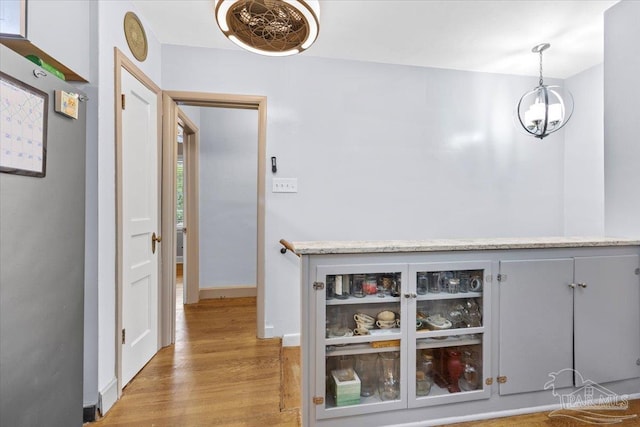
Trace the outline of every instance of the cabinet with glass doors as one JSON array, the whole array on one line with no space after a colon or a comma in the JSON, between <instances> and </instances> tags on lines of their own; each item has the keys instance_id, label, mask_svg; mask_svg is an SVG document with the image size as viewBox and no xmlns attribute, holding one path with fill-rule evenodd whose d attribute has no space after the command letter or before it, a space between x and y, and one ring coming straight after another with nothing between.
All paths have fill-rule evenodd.
<instances>
[{"instance_id":1,"label":"cabinet with glass doors","mask_svg":"<svg viewBox=\"0 0 640 427\"><path fill-rule=\"evenodd\" d=\"M408 360L409 376L414 380L408 382L409 407L416 407L486 398L490 397L491 376L490 371L490 342L491 262L459 262L455 263L438 263L410 264L409 269L409 288L407 310L415 324L408 332Z\"/></svg>"},{"instance_id":2,"label":"cabinet with glass doors","mask_svg":"<svg viewBox=\"0 0 640 427\"><path fill-rule=\"evenodd\" d=\"M479 399L489 397L489 390L483 378L489 378L489 332L487 328L490 298L489 287L484 285L491 274L491 264L487 262L464 263L386 264L317 266L315 281L315 336L316 358L314 390L315 419L321 419Z\"/></svg>"}]
</instances>

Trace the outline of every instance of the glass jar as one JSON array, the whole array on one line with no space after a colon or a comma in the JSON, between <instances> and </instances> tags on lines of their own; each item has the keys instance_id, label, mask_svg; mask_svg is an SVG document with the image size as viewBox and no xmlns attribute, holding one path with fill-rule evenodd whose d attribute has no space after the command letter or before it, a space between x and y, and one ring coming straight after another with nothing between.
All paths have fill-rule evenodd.
<instances>
[{"instance_id":1,"label":"glass jar","mask_svg":"<svg viewBox=\"0 0 640 427\"><path fill-rule=\"evenodd\" d=\"M368 354L361 354L356 356L355 365L355 370L359 377L361 382L361 387L360 396L366 397L374 395L376 391L377 381L377 374L376 370L377 354L373 353Z\"/></svg>"},{"instance_id":2,"label":"glass jar","mask_svg":"<svg viewBox=\"0 0 640 427\"><path fill-rule=\"evenodd\" d=\"M459 385L462 390L466 391L475 390L479 387L480 383L480 376L478 370L478 364L476 360L475 360L471 351L465 351L462 359L463 365L463 369L462 376L459 381Z\"/></svg>"},{"instance_id":3,"label":"glass jar","mask_svg":"<svg viewBox=\"0 0 640 427\"><path fill-rule=\"evenodd\" d=\"M428 292L431 293L439 293L441 292L440 283L440 274L438 273L428 273Z\"/></svg>"},{"instance_id":4,"label":"glass jar","mask_svg":"<svg viewBox=\"0 0 640 427\"><path fill-rule=\"evenodd\" d=\"M469 273L461 272L459 276L460 282L460 287L459 292L462 293L468 293L469 291L469 287L470 277Z\"/></svg>"},{"instance_id":5,"label":"glass jar","mask_svg":"<svg viewBox=\"0 0 640 427\"><path fill-rule=\"evenodd\" d=\"M447 289L449 294L455 294L459 293L460 287L460 279L456 278L449 278L448 281Z\"/></svg>"},{"instance_id":6,"label":"glass jar","mask_svg":"<svg viewBox=\"0 0 640 427\"><path fill-rule=\"evenodd\" d=\"M354 369L354 356L350 355L342 355L336 357L336 365L337 369L344 369L342 370L349 369Z\"/></svg>"},{"instance_id":7,"label":"glass jar","mask_svg":"<svg viewBox=\"0 0 640 427\"><path fill-rule=\"evenodd\" d=\"M416 396L426 396L430 393L431 387L433 383L433 357L431 354L423 353L422 358L419 362L417 367L416 374Z\"/></svg>"},{"instance_id":8,"label":"glass jar","mask_svg":"<svg viewBox=\"0 0 640 427\"><path fill-rule=\"evenodd\" d=\"M380 399L384 401L399 399L400 391L399 352L385 352L383 353L379 353L378 362L378 387Z\"/></svg>"},{"instance_id":9,"label":"glass jar","mask_svg":"<svg viewBox=\"0 0 640 427\"><path fill-rule=\"evenodd\" d=\"M417 273L417 294L422 295L426 294L428 291L428 277L427 273Z\"/></svg>"},{"instance_id":10,"label":"glass jar","mask_svg":"<svg viewBox=\"0 0 640 427\"><path fill-rule=\"evenodd\" d=\"M444 271L446 272L441 272L439 273L440 283L440 291L443 292L447 292L448 290L449 279L451 279L455 277L453 272L451 271Z\"/></svg>"},{"instance_id":11,"label":"glass jar","mask_svg":"<svg viewBox=\"0 0 640 427\"><path fill-rule=\"evenodd\" d=\"M364 285L365 279L365 275L363 274L354 274L356 275L353 275L351 294L352 292L352 296L359 298L363 298L365 295Z\"/></svg>"},{"instance_id":12,"label":"glass jar","mask_svg":"<svg viewBox=\"0 0 640 427\"><path fill-rule=\"evenodd\" d=\"M376 274L367 274L363 283L363 285L364 291L366 295L375 295L377 292L377 279Z\"/></svg>"}]
</instances>

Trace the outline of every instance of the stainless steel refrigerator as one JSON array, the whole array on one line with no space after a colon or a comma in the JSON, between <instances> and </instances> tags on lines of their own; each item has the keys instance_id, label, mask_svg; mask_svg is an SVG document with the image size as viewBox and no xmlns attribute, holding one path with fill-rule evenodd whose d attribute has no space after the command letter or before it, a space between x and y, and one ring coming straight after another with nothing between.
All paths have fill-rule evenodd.
<instances>
[{"instance_id":1,"label":"stainless steel refrigerator","mask_svg":"<svg viewBox=\"0 0 640 427\"><path fill-rule=\"evenodd\" d=\"M3 46L0 46L0 83L3 88L2 95L0 132L3 154L0 159L0 426L81 426L83 419L83 311L84 277L86 104L77 89ZM70 95L69 105L77 99L77 119L70 117L73 107L60 113L55 111L56 91L60 91L59 96Z\"/></svg>"}]
</instances>

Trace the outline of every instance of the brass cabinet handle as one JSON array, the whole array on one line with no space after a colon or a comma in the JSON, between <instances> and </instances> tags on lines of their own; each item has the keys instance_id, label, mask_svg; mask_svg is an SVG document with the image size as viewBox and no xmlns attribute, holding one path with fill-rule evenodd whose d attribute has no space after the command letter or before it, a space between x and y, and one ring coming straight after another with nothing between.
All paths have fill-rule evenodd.
<instances>
[{"instance_id":1,"label":"brass cabinet handle","mask_svg":"<svg viewBox=\"0 0 640 427\"><path fill-rule=\"evenodd\" d=\"M152 242L151 243L152 250L152 253L155 254L156 247L156 243L160 243L162 239L162 237L160 236L156 236L156 234L154 231L151 238Z\"/></svg>"}]
</instances>

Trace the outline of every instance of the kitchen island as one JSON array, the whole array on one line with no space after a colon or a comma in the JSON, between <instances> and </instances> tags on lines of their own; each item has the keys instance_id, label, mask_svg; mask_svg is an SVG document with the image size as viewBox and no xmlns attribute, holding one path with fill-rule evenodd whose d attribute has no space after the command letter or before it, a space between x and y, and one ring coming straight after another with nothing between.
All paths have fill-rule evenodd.
<instances>
[{"instance_id":1,"label":"kitchen island","mask_svg":"<svg viewBox=\"0 0 640 427\"><path fill-rule=\"evenodd\" d=\"M559 408L566 401L597 402L597 398L617 399L640 398L640 240L617 238L582 238L554 237L403 241L293 242L293 249L302 259L302 343L303 425L341 426L347 424L372 426L438 424Z\"/></svg>"}]
</instances>

